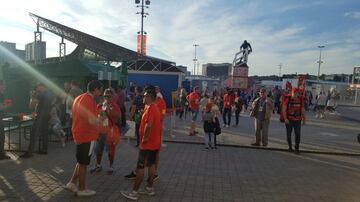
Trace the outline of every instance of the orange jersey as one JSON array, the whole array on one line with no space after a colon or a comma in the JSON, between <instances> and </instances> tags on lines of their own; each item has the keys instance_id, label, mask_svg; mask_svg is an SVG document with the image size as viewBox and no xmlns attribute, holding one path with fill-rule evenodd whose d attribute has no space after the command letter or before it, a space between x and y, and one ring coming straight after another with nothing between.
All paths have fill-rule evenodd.
<instances>
[{"instance_id":1,"label":"orange jersey","mask_svg":"<svg viewBox=\"0 0 360 202\"><path fill-rule=\"evenodd\" d=\"M99 134L99 126L91 125L89 122L89 118L97 118L99 111L97 107L96 103L93 97L87 93L84 93L75 98L72 107L72 130L73 138L76 144L84 143L96 140Z\"/></svg>"},{"instance_id":2,"label":"orange jersey","mask_svg":"<svg viewBox=\"0 0 360 202\"><path fill-rule=\"evenodd\" d=\"M145 150L159 150L161 146L161 133L162 127L160 119L161 115L158 107L154 102L153 104L147 105L145 106L141 121L139 130L140 142L140 149ZM149 134L147 142L142 142L142 140L144 136L145 130L145 126L146 124L150 124L152 125L151 130Z\"/></svg>"},{"instance_id":3,"label":"orange jersey","mask_svg":"<svg viewBox=\"0 0 360 202\"><path fill-rule=\"evenodd\" d=\"M162 121L166 113L166 104L164 99L160 97L157 97L155 101L155 103L158 107L160 112L161 119Z\"/></svg>"},{"instance_id":4,"label":"orange jersey","mask_svg":"<svg viewBox=\"0 0 360 202\"><path fill-rule=\"evenodd\" d=\"M235 98L235 95L234 94L230 95L226 93L224 96L223 101L224 105L222 106L225 108L231 108L231 106L234 102Z\"/></svg>"},{"instance_id":5,"label":"orange jersey","mask_svg":"<svg viewBox=\"0 0 360 202\"><path fill-rule=\"evenodd\" d=\"M187 96L188 102L189 100L189 105L191 109L191 110L195 110L199 109L199 100L200 98L198 94L199 93L193 92L191 93Z\"/></svg>"}]
</instances>

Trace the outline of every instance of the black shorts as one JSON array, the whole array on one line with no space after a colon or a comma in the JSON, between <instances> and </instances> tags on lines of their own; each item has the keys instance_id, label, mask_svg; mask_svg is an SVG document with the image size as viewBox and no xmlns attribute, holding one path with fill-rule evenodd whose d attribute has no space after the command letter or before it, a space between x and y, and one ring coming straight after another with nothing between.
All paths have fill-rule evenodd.
<instances>
[{"instance_id":1,"label":"black shorts","mask_svg":"<svg viewBox=\"0 0 360 202\"><path fill-rule=\"evenodd\" d=\"M76 158L78 163L82 165L88 165L90 164L91 154L90 150L91 148L91 142L86 142L88 143L84 143L78 144L76 146Z\"/></svg>"},{"instance_id":2,"label":"black shorts","mask_svg":"<svg viewBox=\"0 0 360 202\"><path fill-rule=\"evenodd\" d=\"M156 163L156 161L158 150L139 150L139 152L137 166L138 169L142 169L146 167L150 167Z\"/></svg>"}]
</instances>

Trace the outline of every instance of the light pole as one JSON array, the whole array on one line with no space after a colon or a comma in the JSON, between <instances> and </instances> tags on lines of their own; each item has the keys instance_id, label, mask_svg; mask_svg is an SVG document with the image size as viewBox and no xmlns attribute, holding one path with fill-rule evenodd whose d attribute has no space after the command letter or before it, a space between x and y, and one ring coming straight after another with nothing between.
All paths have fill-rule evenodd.
<instances>
[{"instance_id":1,"label":"light pole","mask_svg":"<svg viewBox=\"0 0 360 202\"><path fill-rule=\"evenodd\" d=\"M282 63L281 63L277 66L279 66L279 80L281 80L281 75L282 67Z\"/></svg>"},{"instance_id":2,"label":"light pole","mask_svg":"<svg viewBox=\"0 0 360 202\"><path fill-rule=\"evenodd\" d=\"M318 47L320 51L318 52L320 52L319 55L319 61L316 62L319 63L318 68L318 80L320 80L320 71L321 63L323 63L323 62L321 59L322 54L321 56L322 50L325 46L322 45L318 46Z\"/></svg>"},{"instance_id":3,"label":"light pole","mask_svg":"<svg viewBox=\"0 0 360 202\"><path fill-rule=\"evenodd\" d=\"M141 12L137 12L136 14L140 14L141 16L141 28L140 35L141 33L140 44L140 54L143 55L143 38L144 34L143 27L143 21L146 16L150 14L144 12L145 8L149 8L148 5L150 5L150 0L145 0L145 6L144 4L144 0L135 0L135 4L140 4L142 5L138 5L135 7L139 7L141 8Z\"/></svg>"},{"instance_id":4,"label":"light pole","mask_svg":"<svg viewBox=\"0 0 360 202\"><path fill-rule=\"evenodd\" d=\"M196 64L197 60L196 55L196 50L199 45L197 44L192 45L194 46L195 50L194 57L193 62L194 60L194 76L196 73Z\"/></svg>"}]
</instances>

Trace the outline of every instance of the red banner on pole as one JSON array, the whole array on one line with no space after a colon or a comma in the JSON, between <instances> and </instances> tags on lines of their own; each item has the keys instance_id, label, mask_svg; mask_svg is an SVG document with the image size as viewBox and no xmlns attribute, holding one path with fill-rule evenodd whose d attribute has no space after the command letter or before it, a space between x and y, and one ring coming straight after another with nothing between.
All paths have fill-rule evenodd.
<instances>
[{"instance_id":1,"label":"red banner on pole","mask_svg":"<svg viewBox=\"0 0 360 202\"><path fill-rule=\"evenodd\" d=\"M137 51L140 55L141 53L141 33L138 33L137 38ZM144 32L143 39L143 55L146 55L147 54L146 43L147 36Z\"/></svg>"},{"instance_id":2,"label":"red banner on pole","mask_svg":"<svg viewBox=\"0 0 360 202\"><path fill-rule=\"evenodd\" d=\"M299 75L298 78L298 86L299 92L302 94L300 95L305 95L305 90L306 86L305 75Z\"/></svg>"}]
</instances>

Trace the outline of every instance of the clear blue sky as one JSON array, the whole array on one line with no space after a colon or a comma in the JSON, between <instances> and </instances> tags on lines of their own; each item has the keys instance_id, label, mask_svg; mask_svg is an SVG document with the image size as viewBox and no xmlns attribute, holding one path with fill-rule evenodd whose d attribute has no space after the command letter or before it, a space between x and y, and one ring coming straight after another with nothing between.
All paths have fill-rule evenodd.
<instances>
[{"instance_id":1,"label":"clear blue sky","mask_svg":"<svg viewBox=\"0 0 360 202\"><path fill-rule=\"evenodd\" d=\"M192 71L194 52L193 43L199 44L198 55L200 66L205 63L231 62L241 43L246 39L251 43L254 51L249 57L250 75L263 75L278 74L278 66L281 62L283 66L283 73L304 73L317 74L317 62L319 55L318 45L325 45L321 73L351 73L353 66L360 66L360 0L331 1L325 0L304 1L292 0L203 0L199 1L193 0L170 1L166 0L152 0L150 7L147 11L151 14L145 20L145 29L148 33L148 55L174 61L180 65L187 65ZM18 43L18 48L23 49L25 43L32 42L35 25L27 13L31 12L131 49L136 50L136 34L140 27L140 16L136 15L137 10L133 0L55 0L51 1L37 0L30 1L22 0L4 0L0 9L0 40ZM44 38L47 42L48 49L47 56L57 56L60 38L44 30ZM68 42L68 53L76 46Z\"/></svg>"}]
</instances>

